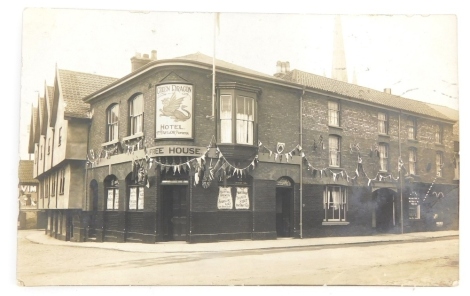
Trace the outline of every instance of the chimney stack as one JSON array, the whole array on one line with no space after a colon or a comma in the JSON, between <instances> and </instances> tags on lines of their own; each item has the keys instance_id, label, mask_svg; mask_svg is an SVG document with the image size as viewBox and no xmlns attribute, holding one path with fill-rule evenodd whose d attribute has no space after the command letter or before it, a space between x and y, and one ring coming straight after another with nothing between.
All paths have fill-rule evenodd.
<instances>
[{"instance_id":1,"label":"chimney stack","mask_svg":"<svg viewBox=\"0 0 470 296\"><path fill-rule=\"evenodd\" d=\"M391 88L385 88L384 91L386 93L391 94Z\"/></svg>"},{"instance_id":2,"label":"chimney stack","mask_svg":"<svg viewBox=\"0 0 470 296\"><path fill-rule=\"evenodd\" d=\"M276 73L273 75L276 77L281 77L286 74L286 73L290 71L290 64L288 61L286 62L277 61L276 66Z\"/></svg>"},{"instance_id":3,"label":"chimney stack","mask_svg":"<svg viewBox=\"0 0 470 296\"><path fill-rule=\"evenodd\" d=\"M130 59L131 61L131 71L133 72L147 64L153 61L157 60L157 52L156 50L152 50L151 52L151 56L148 55L150 54L145 54L141 55L141 53L136 52L135 56Z\"/></svg>"}]
</instances>

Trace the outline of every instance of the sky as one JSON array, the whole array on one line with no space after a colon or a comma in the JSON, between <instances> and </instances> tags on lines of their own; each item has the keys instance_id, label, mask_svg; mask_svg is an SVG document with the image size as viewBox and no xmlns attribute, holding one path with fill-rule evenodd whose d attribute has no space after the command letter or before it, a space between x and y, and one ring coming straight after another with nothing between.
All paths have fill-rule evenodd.
<instances>
[{"instance_id":1,"label":"sky","mask_svg":"<svg viewBox=\"0 0 470 296\"><path fill-rule=\"evenodd\" d=\"M136 52L147 53L154 49L158 51L158 59L177 57L199 51L208 55L213 55L213 14L204 12L221 11L216 53L217 58L272 75L278 60L290 62L291 68L328 76L331 70L334 15L341 14L347 65L350 77L355 69L358 84L378 90L391 87L393 94L458 108L458 97L467 97L467 87L462 83L468 72L465 67L456 68L467 63L468 18L463 4L456 0L439 1L429 0L424 6L421 1L395 0L384 5L379 1L366 0L344 1L269 1L269 6L262 2L239 0L229 4L213 1L146 1L142 0L124 1L108 1L84 0L67 3L54 0L18 0L9 2L0 12L3 63L2 82L5 87L4 97L13 110L0 116L6 140L2 147L8 172L13 172L4 180L8 185L4 196L15 196L17 162L19 158L26 159L27 135L31 106L44 91L44 82L52 86L55 66L66 69L116 77L122 77L130 72L130 59ZM413 289L414 295L434 295L436 291ZM62 7L68 10L51 10L25 9L29 7ZM8 199L9 213L15 213L17 204L14 199ZM185 13L156 14L143 11L176 11ZM6 266L14 266L15 256L10 256ZM381 294L396 294L395 290L382 289ZM4 225L14 231L13 219ZM466 146L466 138L461 135L461 149ZM16 232L11 232L9 241L15 242ZM14 273L4 278L15 282ZM465 127L466 119L463 115L460 126ZM14 253L15 244L9 244L10 252ZM462 198L460 207L465 209L466 201ZM463 251L460 259L469 261ZM460 174L464 180L466 175L464 168ZM52 293L48 289L36 293ZM462 100L460 106L461 111L466 102ZM465 186L461 186L463 196L466 191ZM464 156L461 167L466 168ZM467 286L463 280L459 288ZM67 290L73 294L81 291ZM107 9L115 9L112 14Z\"/></svg>"},{"instance_id":2,"label":"sky","mask_svg":"<svg viewBox=\"0 0 470 296\"><path fill-rule=\"evenodd\" d=\"M20 157L27 158L27 136L31 105L36 104L38 95L44 96L44 84L53 85L56 64L59 68L120 78L130 72L130 58L137 52L150 54L150 50L157 50L157 59L165 59L200 52L212 56L215 42L215 54L217 58L271 75L276 71L276 61L289 61L292 68L330 77L333 57L334 15L303 14L221 13L214 39L215 13L126 11L31 8L23 12L21 92ZM358 84L381 91L385 88L391 88L394 94L458 109L457 42L457 18L451 15L341 15L341 20L348 73L350 80L356 74Z\"/></svg>"}]
</instances>

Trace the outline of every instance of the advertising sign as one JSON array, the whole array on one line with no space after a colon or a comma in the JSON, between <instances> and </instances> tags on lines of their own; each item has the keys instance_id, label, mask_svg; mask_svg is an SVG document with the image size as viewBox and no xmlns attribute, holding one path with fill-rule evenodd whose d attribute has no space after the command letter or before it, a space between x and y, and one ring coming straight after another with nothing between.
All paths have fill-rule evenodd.
<instances>
[{"instance_id":1,"label":"advertising sign","mask_svg":"<svg viewBox=\"0 0 470 296\"><path fill-rule=\"evenodd\" d=\"M108 189L107 204L107 209L113 209L113 193L114 189Z\"/></svg>"},{"instance_id":2,"label":"advertising sign","mask_svg":"<svg viewBox=\"0 0 470 296\"><path fill-rule=\"evenodd\" d=\"M235 208L238 209L249 209L249 201L248 188L246 187L236 187L237 191L235 203Z\"/></svg>"},{"instance_id":3,"label":"advertising sign","mask_svg":"<svg viewBox=\"0 0 470 296\"><path fill-rule=\"evenodd\" d=\"M218 209L232 209L233 207L233 201L231 193L231 187L219 187L218 205Z\"/></svg>"},{"instance_id":4,"label":"advertising sign","mask_svg":"<svg viewBox=\"0 0 470 296\"><path fill-rule=\"evenodd\" d=\"M130 188L129 203L129 209L132 210L136 210L137 204L137 189L136 187L132 187Z\"/></svg>"},{"instance_id":5,"label":"advertising sign","mask_svg":"<svg viewBox=\"0 0 470 296\"><path fill-rule=\"evenodd\" d=\"M156 139L193 139L193 86L186 84L164 84L156 87Z\"/></svg>"},{"instance_id":6,"label":"advertising sign","mask_svg":"<svg viewBox=\"0 0 470 296\"><path fill-rule=\"evenodd\" d=\"M138 207L136 207L140 210L142 210L144 207L144 188L142 187L139 188L138 201Z\"/></svg>"}]
</instances>

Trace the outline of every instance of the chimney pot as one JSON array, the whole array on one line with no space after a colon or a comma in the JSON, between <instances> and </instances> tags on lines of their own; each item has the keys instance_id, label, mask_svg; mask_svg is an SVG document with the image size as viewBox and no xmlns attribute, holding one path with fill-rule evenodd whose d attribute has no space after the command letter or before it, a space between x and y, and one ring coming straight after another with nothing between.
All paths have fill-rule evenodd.
<instances>
[{"instance_id":1,"label":"chimney pot","mask_svg":"<svg viewBox=\"0 0 470 296\"><path fill-rule=\"evenodd\" d=\"M288 61L284 64L286 64L286 72L289 72L290 70L290 62Z\"/></svg>"},{"instance_id":2,"label":"chimney pot","mask_svg":"<svg viewBox=\"0 0 470 296\"><path fill-rule=\"evenodd\" d=\"M143 58L145 59L149 59L149 55L147 54L143 54Z\"/></svg>"},{"instance_id":3,"label":"chimney pot","mask_svg":"<svg viewBox=\"0 0 470 296\"><path fill-rule=\"evenodd\" d=\"M136 59L137 58L141 58L141 53L137 52L135 54Z\"/></svg>"},{"instance_id":4,"label":"chimney pot","mask_svg":"<svg viewBox=\"0 0 470 296\"><path fill-rule=\"evenodd\" d=\"M385 88L384 91L386 93L391 94L391 88Z\"/></svg>"},{"instance_id":5,"label":"chimney pot","mask_svg":"<svg viewBox=\"0 0 470 296\"><path fill-rule=\"evenodd\" d=\"M152 50L151 53L151 59L153 60L157 60L157 50Z\"/></svg>"}]
</instances>

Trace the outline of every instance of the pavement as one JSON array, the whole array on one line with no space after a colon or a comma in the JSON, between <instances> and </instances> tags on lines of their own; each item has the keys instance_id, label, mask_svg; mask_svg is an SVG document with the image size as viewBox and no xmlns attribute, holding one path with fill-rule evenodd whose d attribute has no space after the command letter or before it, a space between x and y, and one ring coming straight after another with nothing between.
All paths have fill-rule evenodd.
<instances>
[{"instance_id":1,"label":"pavement","mask_svg":"<svg viewBox=\"0 0 470 296\"><path fill-rule=\"evenodd\" d=\"M28 240L33 243L49 245L89 248L94 248L114 250L129 252L156 253L183 253L206 252L217 252L238 251L268 249L275 249L338 245L351 244L386 243L413 241L420 241L439 238L454 237L459 237L459 231L446 231L420 232L400 234L381 234L369 236L332 237L310 238L285 238L274 240L248 240L226 241L206 243L189 244L185 242L161 242L153 244L134 243L96 242L76 242L64 241L53 238L45 234L43 230L19 230L24 236Z\"/></svg>"}]
</instances>

